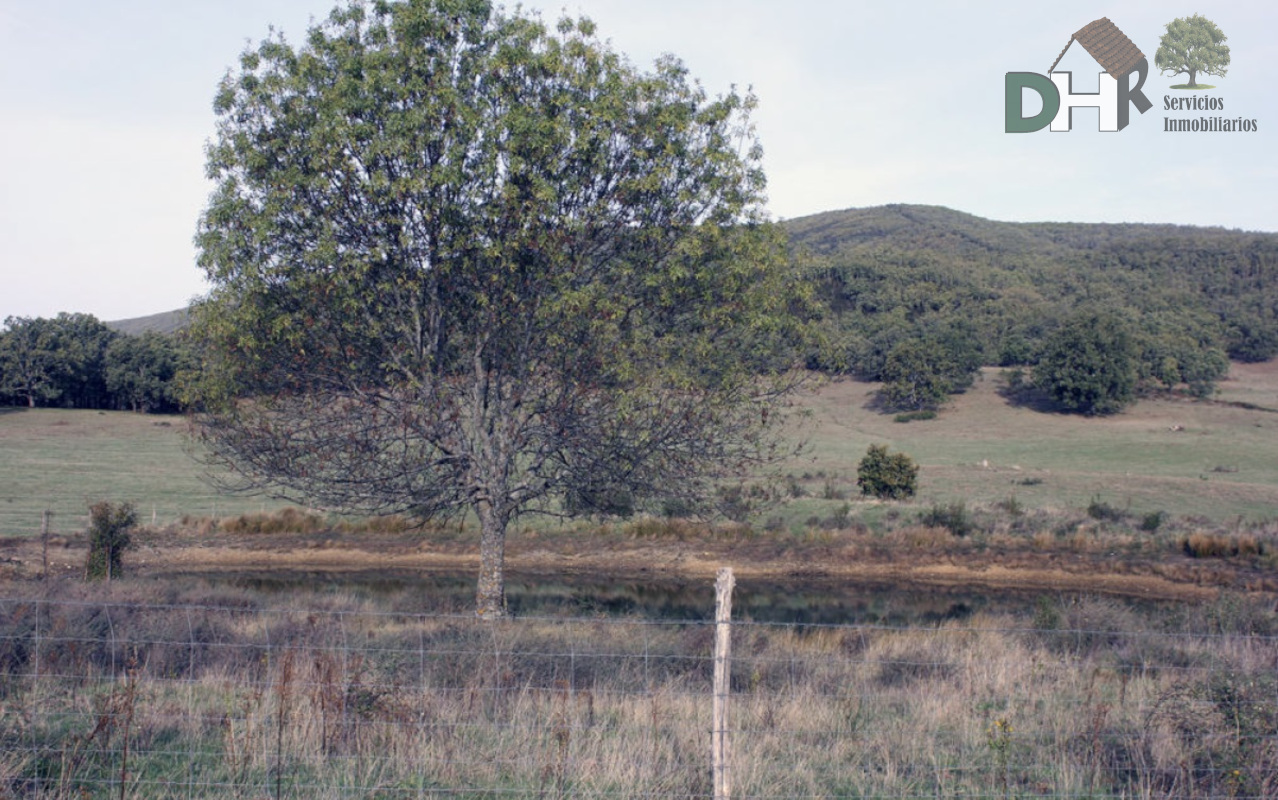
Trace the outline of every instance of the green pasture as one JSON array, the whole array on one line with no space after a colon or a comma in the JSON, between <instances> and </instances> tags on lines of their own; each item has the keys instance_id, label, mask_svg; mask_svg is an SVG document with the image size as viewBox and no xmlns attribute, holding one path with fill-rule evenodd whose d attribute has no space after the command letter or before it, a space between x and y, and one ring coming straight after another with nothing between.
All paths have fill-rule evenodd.
<instances>
[{"instance_id":1,"label":"green pasture","mask_svg":"<svg viewBox=\"0 0 1278 800\"><path fill-rule=\"evenodd\" d=\"M881 443L910 455L921 466L919 494L912 505L923 506L960 501L980 506L1014 498L1026 508L1084 508L1094 499L1141 514L1160 510L1178 516L1201 516L1217 521L1278 516L1278 414L1263 408L1278 408L1278 368L1262 365L1236 368L1213 403L1176 399L1144 400L1120 414L1100 419L1043 412L1012 406L998 391L1002 383L997 369L985 369L974 386L943 409L937 419L903 424L869 408L876 385L852 381L830 383L804 403L812 412L806 425L810 451L788 468L810 497L818 498L841 494L853 501L852 514L857 514L856 464L870 444Z\"/></svg>"},{"instance_id":2,"label":"green pasture","mask_svg":"<svg viewBox=\"0 0 1278 800\"><path fill-rule=\"evenodd\" d=\"M1278 364L1236 366L1214 401L1144 400L1120 415L1093 419L1015 407L999 394L999 370L987 368L973 387L943 408L937 419L903 424L871 408L875 385L849 380L826 383L799 403L808 411L800 434L810 442L806 453L783 466L799 496L763 513L795 528L814 516L824 519L848 503L850 516L869 520L896 509L902 513L960 501L974 507L1013 499L1026 509L1082 509L1095 499L1140 515L1157 511L1224 522L1278 517L1278 411L1278 375ZM37 534L43 510L53 511L53 531L63 533L85 529L88 505L98 500L133 501L143 523L170 524L184 515L217 517L278 508L282 504L265 498L220 495L203 477L205 468L190 455L184 419L117 412L12 409L0 411L0 536ZM919 495L904 507L861 500L855 483L857 463L872 442L909 454L921 466Z\"/></svg>"},{"instance_id":3,"label":"green pasture","mask_svg":"<svg viewBox=\"0 0 1278 800\"><path fill-rule=\"evenodd\" d=\"M51 531L65 534L86 529L89 504L101 500L134 502L141 522L163 525L177 521L182 515L219 516L275 508L281 504L263 499L221 495L201 478L206 470L189 455L185 438L185 418L87 410L0 409L0 536L38 534L43 511L52 511Z\"/></svg>"}]
</instances>

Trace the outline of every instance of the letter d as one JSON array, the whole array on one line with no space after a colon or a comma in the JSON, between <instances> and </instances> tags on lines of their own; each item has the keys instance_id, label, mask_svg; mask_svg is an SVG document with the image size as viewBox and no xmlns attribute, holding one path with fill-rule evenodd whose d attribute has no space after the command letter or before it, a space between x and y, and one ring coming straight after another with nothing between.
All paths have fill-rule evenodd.
<instances>
[{"instance_id":1,"label":"letter d","mask_svg":"<svg viewBox=\"0 0 1278 800\"><path fill-rule=\"evenodd\" d=\"M1037 73L1023 72L1008 72L1005 77L1005 132L1012 133L1033 132L1038 131L1049 125L1058 112L1060 104L1060 97L1057 89L1050 79ZM1022 101L1022 91L1025 87L1038 93L1043 102L1043 108L1036 116L1029 118L1023 117Z\"/></svg>"}]
</instances>

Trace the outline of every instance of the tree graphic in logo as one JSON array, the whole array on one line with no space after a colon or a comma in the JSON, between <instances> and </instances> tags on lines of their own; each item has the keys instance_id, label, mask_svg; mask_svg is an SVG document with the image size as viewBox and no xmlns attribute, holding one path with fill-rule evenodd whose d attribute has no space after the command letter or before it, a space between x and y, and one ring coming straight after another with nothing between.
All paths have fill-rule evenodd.
<instances>
[{"instance_id":1,"label":"tree graphic in logo","mask_svg":"<svg viewBox=\"0 0 1278 800\"><path fill-rule=\"evenodd\" d=\"M1166 25L1166 33L1161 37L1159 47L1155 55L1155 65L1162 73L1174 75L1185 73L1189 76L1189 84L1173 85L1174 89L1209 89L1215 87L1208 85L1199 85L1196 80L1199 73L1225 77L1230 58L1230 48L1224 43L1227 38L1216 24L1198 14L1185 18L1177 18Z\"/></svg>"}]
</instances>

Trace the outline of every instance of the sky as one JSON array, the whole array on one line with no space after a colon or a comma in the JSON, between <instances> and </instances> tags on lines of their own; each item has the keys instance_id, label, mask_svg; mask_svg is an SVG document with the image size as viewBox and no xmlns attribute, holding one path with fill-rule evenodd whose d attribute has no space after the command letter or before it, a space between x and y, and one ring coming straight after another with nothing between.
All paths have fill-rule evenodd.
<instances>
[{"instance_id":1,"label":"sky","mask_svg":"<svg viewBox=\"0 0 1278 800\"><path fill-rule=\"evenodd\" d=\"M754 119L765 152L770 212L775 219L893 203L938 204L999 221L1175 223L1278 232L1278 5L1269 0L1058 2L923 0L891 2L716 0L533 0L522 5L552 21L564 14L590 17L615 49L643 68L663 54L676 54L712 96L734 87L752 89L760 101ZM0 319L86 312L107 321L171 311L207 291L192 238L212 187L204 174L205 146L216 132L212 100L218 82L245 48L277 28L294 44L331 10L336 0L0 0ZM1075 30L1107 16L1145 53L1152 68L1142 91L1155 105L1120 132L1101 133L1096 109L1077 109L1070 132L1005 133L1005 73L1046 73ZM1254 133L1167 133L1163 118L1201 116L1164 110L1164 99L1190 94L1169 88L1186 77L1160 74L1152 63L1168 21L1198 13L1214 21L1227 35L1232 57L1226 77L1199 76L1225 108L1201 115L1256 120ZM1099 66L1075 43L1058 69L1072 69L1076 91L1096 91ZM1024 102L1027 117L1037 111L1032 93Z\"/></svg>"}]
</instances>

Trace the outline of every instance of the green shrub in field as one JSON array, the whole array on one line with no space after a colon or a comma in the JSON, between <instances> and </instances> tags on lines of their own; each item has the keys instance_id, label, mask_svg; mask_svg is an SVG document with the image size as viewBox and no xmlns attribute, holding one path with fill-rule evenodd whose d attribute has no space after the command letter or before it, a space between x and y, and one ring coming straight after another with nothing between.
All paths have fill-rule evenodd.
<instances>
[{"instance_id":1,"label":"green shrub in field","mask_svg":"<svg viewBox=\"0 0 1278 800\"><path fill-rule=\"evenodd\" d=\"M914 496L917 488L918 467L908 455L901 453L889 454L886 445L870 445L866 455L859 463L857 471L857 483L863 494L884 499L906 499Z\"/></svg>"},{"instance_id":2,"label":"green shrub in field","mask_svg":"<svg viewBox=\"0 0 1278 800\"><path fill-rule=\"evenodd\" d=\"M935 505L928 511L920 515L920 521L923 525L948 529L954 536L964 537L972 533L975 529L975 525L967 511L965 504L960 501L947 506Z\"/></svg>"},{"instance_id":3,"label":"green shrub in field","mask_svg":"<svg viewBox=\"0 0 1278 800\"><path fill-rule=\"evenodd\" d=\"M85 576L87 580L112 579L121 576L123 553L132 546L131 530L136 525L137 515L134 506L127 502L115 504L103 500L90 506L89 550L87 555Z\"/></svg>"},{"instance_id":4,"label":"green shrub in field","mask_svg":"<svg viewBox=\"0 0 1278 800\"><path fill-rule=\"evenodd\" d=\"M1098 496L1092 498L1087 508L1087 512L1090 517L1099 521L1106 522L1121 522L1127 517L1127 513L1123 510L1116 507L1102 500Z\"/></svg>"},{"instance_id":5,"label":"green shrub in field","mask_svg":"<svg viewBox=\"0 0 1278 800\"><path fill-rule=\"evenodd\" d=\"M936 411L929 409L901 413L894 416L894 421L898 423L907 423L915 421L924 421L936 419L937 415Z\"/></svg>"}]
</instances>

